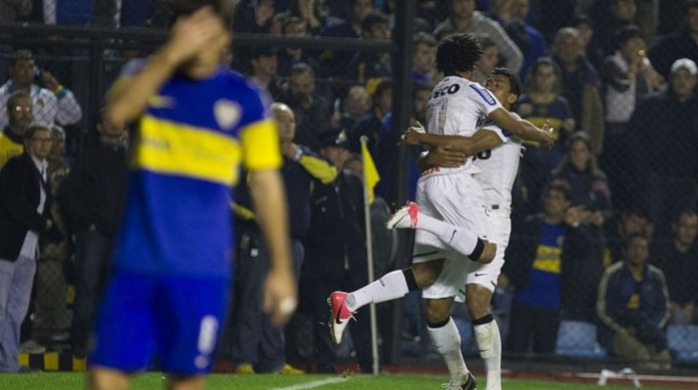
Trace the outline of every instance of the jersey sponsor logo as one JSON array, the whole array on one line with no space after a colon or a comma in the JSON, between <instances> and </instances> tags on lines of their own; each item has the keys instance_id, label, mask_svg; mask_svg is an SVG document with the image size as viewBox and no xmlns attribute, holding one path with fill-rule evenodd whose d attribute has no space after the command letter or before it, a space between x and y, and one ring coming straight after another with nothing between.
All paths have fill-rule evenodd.
<instances>
[{"instance_id":1,"label":"jersey sponsor logo","mask_svg":"<svg viewBox=\"0 0 698 390\"><path fill-rule=\"evenodd\" d=\"M468 86L481 96L484 101L490 105L496 105L496 101L494 97L490 94L490 92L485 89L480 87L476 87L475 85L471 84Z\"/></svg>"},{"instance_id":2,"label":"jersey sponsor logo","mask_svg":"<svg viewBox=\"0 0 698 390\"><path fill-rule=\"evenodd\" d=\"M214 115L219 126L225 131L230 131L237 125L241 117L242 110L238 103L227 99L220 99L214 103Z\"/></svg>"}]
</instances>

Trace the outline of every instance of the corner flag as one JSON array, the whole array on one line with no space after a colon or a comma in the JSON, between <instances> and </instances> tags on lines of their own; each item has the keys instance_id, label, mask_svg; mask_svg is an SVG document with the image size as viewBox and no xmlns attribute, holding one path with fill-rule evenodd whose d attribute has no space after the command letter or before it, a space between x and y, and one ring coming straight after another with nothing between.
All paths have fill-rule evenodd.
<instances>
[{"instance_id":1,"label":"corner flag","mask_svg":"<svg viewBox=\"0 0 698 390\"><path fill-rule=\"evenodd\" d=\"M380 177L372 157L367 147L366 141L362 140L361 145L363 165L363 173L364 189L367 194L367 198L369 205L373 202L375 197L374 192L374 188L379 181L380 181Z\"/></svg>"}]
</instances>

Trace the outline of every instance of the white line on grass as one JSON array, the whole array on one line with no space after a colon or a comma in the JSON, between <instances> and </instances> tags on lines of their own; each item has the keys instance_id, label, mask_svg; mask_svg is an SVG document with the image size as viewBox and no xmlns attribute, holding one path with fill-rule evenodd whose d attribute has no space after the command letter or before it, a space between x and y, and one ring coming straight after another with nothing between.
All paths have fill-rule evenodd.
<instances>
[{"instance_id":1,"label":"white line on grass","mask_svg":"<svg viewBox=\"0 0 698 390\"><path fill-rule=\"evenodd\" d=\"M350 378L327 378L329 379L320 380L286 387L276 388L271 389L274 390L299 390L310 389L323 386L329 384L338 383L343 382L348 380Z\"/></svg>"}]
</instances>

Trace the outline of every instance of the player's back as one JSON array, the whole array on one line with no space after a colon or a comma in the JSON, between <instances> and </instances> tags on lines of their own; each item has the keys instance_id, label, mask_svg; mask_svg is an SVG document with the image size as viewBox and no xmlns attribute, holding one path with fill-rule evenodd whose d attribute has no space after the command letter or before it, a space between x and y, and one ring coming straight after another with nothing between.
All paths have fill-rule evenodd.
<instances>
[{"instance_id":1,"label":"player's back","mask_svg":"<svg viewBox=\"0 0 698 390\"><path fill-rule=\"evenodd\" d=\"M509 211L511 207L511 193L516 176L518 172L520 157L522 150L522 140L502 129L492 120L485 120L480 126L480 131L493 131L502 139L502 144L494 148L481 151L472 157L473 163L481 171L474 176L480 184L485 194L489 206L495 205Z\"/></svg>"},{"instance_id":2,"label":"player's back","mask_svg":"<svg viewBox=\"0 0 698 390\"><path fill-rule=\"evenodd\" d=\"M232 238L229 202L231 195L231 186L237 182L239 165L243 158L243 145L250 137L246 135L249 128L271 127L267 134L276 134L273 122L268 117L259 93L240 76L226 70L222 70L210 78L196 81L176 75L152 98L139 122L139 131L134 143L129 180L127 208L117 247L115 266L122 269L142 272L196 275L229 275ZM268 141L277 148L269 147L270 153L276 150L278 158L278 140L273 138ZM261 160L266 156L255 156Z\"/></svg>"},{"instance_id":3,"label":"player's back","mask_svg":"<svg viewBox=\"0 0 698 390\"><path fill-rule=\"evenodd\" d=\"M488 115L493 111L501 106L497 99L481 85L461 77L453 76L447 76L436 85L433 90L427 106L427 128L430 133L441 135L454 135L470 137L477 131L477 124L479 119ZM446 171L459 171L464 170L474 174L478 169L469 161L464 167Z\"/></svg>"}]
</instances>

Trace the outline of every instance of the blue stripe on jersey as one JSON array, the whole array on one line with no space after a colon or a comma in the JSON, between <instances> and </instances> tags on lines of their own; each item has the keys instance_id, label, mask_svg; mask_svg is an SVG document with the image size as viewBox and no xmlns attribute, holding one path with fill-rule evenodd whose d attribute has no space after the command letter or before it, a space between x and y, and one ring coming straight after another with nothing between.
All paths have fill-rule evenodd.
<instances>
[{"instance_id":1,"label":"blue stripe on jersey","mask_svg":"<svg viewBox=\"0 0 698 390\"><path fill-rule=\"evenodd\" d=\"M482 97L485 102L492 106L496 105L496 101L494 97L487 90L483 88L479 88L473 85L474 84L469 84L469 87L472 89Z\"/></svg>"}]
</instances>

